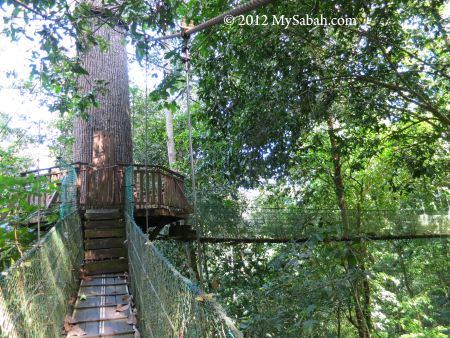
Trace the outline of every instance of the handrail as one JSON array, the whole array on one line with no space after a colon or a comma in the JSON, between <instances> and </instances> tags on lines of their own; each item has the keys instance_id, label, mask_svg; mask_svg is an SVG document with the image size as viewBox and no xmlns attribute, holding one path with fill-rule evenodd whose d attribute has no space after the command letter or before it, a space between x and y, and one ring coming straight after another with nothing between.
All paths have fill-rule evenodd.
<instances>
[{"instance_id":1,"label":"handrail","mask_svg":"<svg viewBox=\"0 0 450 338\"><path fill-rule=\"evenodd\" d=\"M153 168L160 169L184 180L186 176L182 174L173 170L162 165L147 165L148 168ZM37 169L21 172L20 171L20 176L25 176L28 174L47 171L48 172L54 169L60 169L60 166L52 166L52 167ZM141 167L145 167L145 165L136 163L132 164L118 163L117 166L128 167L126 166ZM86 162L82 162L78 161L79 162L73 162L68 165L75 166L86 166L90 164Z\"/></svg>"},{"instance_id":2,"label":"handrail","mask_svg":"<svg viewBox=\"0 0 450 338\"><path fill-rule=\"evenodd\" d=\"M153 168L160 169L171 174L180 178L184 180L185 179L185 175L182 174L173 170L162 165L147 165L148 168ZM133 164L128 164L120 163L117 165L126 167L131 166L139 168L145 168L146 165L144 164L135 163Z\"/></svg>"}]
</instances>

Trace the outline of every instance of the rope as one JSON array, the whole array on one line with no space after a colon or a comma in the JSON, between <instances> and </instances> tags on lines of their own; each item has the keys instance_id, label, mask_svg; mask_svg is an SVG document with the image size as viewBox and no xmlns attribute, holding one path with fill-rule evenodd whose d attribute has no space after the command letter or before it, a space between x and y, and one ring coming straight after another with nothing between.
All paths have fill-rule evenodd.
<instances>
[{"instance_id":1,"label":"rope","mask_svg":"<svg viewBox=\"0 0 450 338\"><path fill-rule=\"evenodd\" d=\"M192 129L191 117L190 108L190 66L189 43L189 35L184 36L184 46L185 56L184 60L185 64L186 84L186 101L187 121L188 127L189 149L191 172L192 189L193 199L194 217L193 221L196 232L197 244L198 248L199 264L197 264L199 276L199 283L202 288L204 284L203 275L202 264L203 260L202 245L200 241L202 234L201 227L197 221L196 212L197 214L197 198L195 176L195 166L193 154Z\"/></svg>"},{"instance_id":2,"label":"rope","mask_svg":"<svg viewBox=\"0 0 450 338\"><path fill-rule=\"evenodd\" d=\"M148 165L147 161L148 153L148 48L146 54L145 77L145 94L144 103L145 125L145 152L144 156L145 174L145 212L145 216L146 232L148 235L149 229L149 225L148 200Z\"/></svg>"},{"instance_id":3,"label":"rope","mask_svg":"<svg viewBox=\"0 0 450 338\"><path fill-rule=\"evenodd\" d=\"M40 222L41 214L41 192L40 171L40 150L39 148L38 150L37 165L38 173L37 177L38 181L38 216L37 225L38 239L37 243L39 244L41 239L41 226ZM41 140L41 121L39 121L38 124L38 146L40 149Z\"/></svg>"},{"instance_id":4,"label":"rope","mask_svg":"<svg viewBox=\"0 0 450 338\"><path fill-rule=\"evenodd\" d=\"M273 0L253 0L249 2L234 8L221 14L198 25L190 29L180 32L164 36L156 37L151 38L146 36L146 42L152 42L161 41L170 39L183 37L191 35L206 29L218 24L222 24L224 22L224 18L228 16L236 16L241 15L265 5L269 4Z\"/></svg>"}]
</instances>

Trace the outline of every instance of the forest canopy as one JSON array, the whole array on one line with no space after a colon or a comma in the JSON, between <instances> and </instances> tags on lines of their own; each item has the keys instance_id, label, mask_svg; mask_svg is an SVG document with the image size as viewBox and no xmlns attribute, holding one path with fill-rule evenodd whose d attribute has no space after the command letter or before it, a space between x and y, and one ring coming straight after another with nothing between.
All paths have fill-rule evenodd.
<instances>
[{"instance_id":1,"label":"forest canopy","mask_svg":"<svg viewBox=\"0 0 450 338\"><path fill-rule=\"evenodd\" d=\"M65 149L59 155L71 163L74 118L89 119L88 109L99 105L98 98L109 85L100 81L88 92L80 91L78 79L88 73L78 56L93 45L105 51L111 48L108 40L96 34L89 20L94 16L104 25L125 27L130 61L140 63L148 88L130 85L133 162L167 165L183 173L191 173L186 110L186 45L190 54L191 96L189 100L193 130L193 153L199 213L206 224L228 227L228 221L242 218L242 210L250 210L312 211L314 234L305 243L263 244L205 244L203 268L208 278L206 288L217 295L232 316L238 319L245 337L447 337L450 333L450 267L448 239L403 239L388 241L327 242L327 216L336 214L345 237L361 230L361 218L368 213L418 219L437 216L447 220L450 216L450 36L450 5L444 1L316 1L276 0L228 24L217 25L188 37L163 40L153 38L181 32L186 25L197 25L228 10L241 2L216 0L200 1L163 0L151 1L126 1L0 0L4 34L14 41L34 40L41 48L30 53L30 77L22 87L33 90L37 85L46 95L48 109L61 113L54 125L62 131L59 141ZM19 183L10 181L11 167L23 168L29 162L1 145L0 187ZM282 25L277 17L352 18L353 25ZM190 273L181 258L182 248L167 242L160 247L185 274ZM176 152L168 155L168 115L173 116L173 146ZM0 242L16 247L11 233L0 227ZM0 116L0 132L14 135L5 122L8 116ZM9 204L10 195L1 193L2 207ZM28 231L22 241L30 242Z\"/></svg>"}]
</instances>

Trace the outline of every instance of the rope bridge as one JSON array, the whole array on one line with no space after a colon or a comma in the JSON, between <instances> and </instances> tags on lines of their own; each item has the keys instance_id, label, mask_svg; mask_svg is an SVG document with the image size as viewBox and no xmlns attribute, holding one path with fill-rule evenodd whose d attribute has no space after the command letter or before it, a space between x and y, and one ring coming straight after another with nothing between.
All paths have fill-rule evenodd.
<instances>
[{"instance_id":1,"label":"rope bridge","mask_svg":"<svg viewBox=\"0 0 450 338\"><path fill-rule=\"evenodd\" d=\"M61 204L60 211L60 219L48 233L39 242L11 267L0 274L0 337L16 338L29 337L61 337L64 318L69 310L69 304L79 286L79 271L83 263L83 230L77 207L77 176L74 168L68 166L60 169L66 173L62 178L59 192ZM147 236L141 231L132 218L131 198L126 204L127 210L126 218L130 273L129 278L139 316L140 331L143 337L205 337L238 338L243 337L221 306L210 295L206 295L190 280L182 276L160 252L147 240ZM126 174L125 183L132 183ZM133 192L127 188L128 194Z\"/></svg>"},{"instance_id":2,"label":"rope bridge","mask_svg":"<svg viewBox=\"0 0 450 338\"><path fill-rule=\"evenodd\" d=\"M140 330L144 337L207 337L236 338L242 336L220 305L212 299L210 295L204 295L194 283L180 274L171 264L156 248L152 243L147 241L147 237L128 215L127 220L127 232L129 256L129 264L131 287L140 318Z\"/></svg>"},{"instance_id":3,"label":"rope bridge","mask_svg":"<svg viewBox=\"0 0 450 338\"><path fill-rule=\"evenodd\" d=\"M258 208L235 206L225 206L221 203L199 203L196 221L200 223L202 230L201 242L275 242L304 241L314 236L324 240L349 240L361 238L381 239L424 238L450 236L450 214L445 212L426 213L415 210L390 211L386 210L347 210L348 226L347 234L344 229L339 210L288 209L274 208Z\"/></svg>"},{"instance_id":4,"label":"rope bridge","mask_svg":"<svg viewBox=\"0 0 450 338\"><path fill-rule=\"evenodd\" d=\"M125 169L125 202L129 266L131 288L140 317L140 329L143 336L156 338L163 337L209 337L232 338L243 337L232 321L226 314L223 308L209 295L203 294L197 285L179 273L175 268L158 250L137 225L133 218L134 205L133 190L133 166Z\"/></svg>"},{"instance_id":5,"label":"rope bridge","mask_svg":"<svg viewBox=\"0 0 450 338\"><path fill-rule=\"evenodd\" d=\"M61 207L61 218L50 231L39 242L11 267L0 274L0 337L16 338L31 337L60 337L62 321L67 310L68 301L78 283L78 270L82 263L83 258L82 231L81 222L74 203L76 199L76 175L73 168L67 168L66 176L62 179L60 193L64 202Z\"/></svg>"}]
</instances>

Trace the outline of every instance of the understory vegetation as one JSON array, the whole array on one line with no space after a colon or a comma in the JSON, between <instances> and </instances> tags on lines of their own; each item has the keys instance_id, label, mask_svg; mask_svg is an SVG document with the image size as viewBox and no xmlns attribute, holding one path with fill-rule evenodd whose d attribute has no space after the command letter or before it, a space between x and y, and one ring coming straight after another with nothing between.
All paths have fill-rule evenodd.
<instances>
[{"instance_id":1,"label":"understory vegetation","mask_svg":"<svg viewBox=\"0 0 450 338\"><path fill-rule=\"evenodd\" d=\"M414 238L419 228L406 220L413 219L425 230L430 218L441 217L448 236L450 212L450 70L449 6L443 1L288 1L279 0L255 11L250 15L286 16L295 14L330 17L356 18L357 26L218 25L190 38L191 93L190 104L193 129L193 149L199 217L210 215L201 225L203 230L232 228L246 210L307 212L313 215L308 238L301 242L273 243L193 243L203 275L205 292L213 294L239 323L245 337L450 337L450 255L448 238ZM183 20L197 24L223 12L232 5L229 1L173 1L155 1L150 7L139 1L117 2L116 10L104 15L119 18L129 26L129 41L136 51L133 60L148 68L148 80L154 86L148 91L133 85L130 89L134 162L168 165L166 120L168 110L173 116L176 162L169 164L173 169L186 174L186 188L191 186L183 50L183 41L148 42L144 33L162 35L171 33ZM61 130L62 158L71 163L71 121L95 103L95 92L83 96L77 93L74 78L84 73L79 61L64 49L59 34L75 40L76 33L89 31L85 21L91 12L86 2L70 15L64 12L65 1L25 1L36 12L61 18L37 33L35 39L41 42L44 57L33 55L31 83L37 82L53 97L47 103L62 116L54 125ZM26 227L14 228L15 210L31 211L24 205L19 208L10 201L24 201L24 188L18 173L30 165L29 161L18 156L14 145L0 148L0 212L8 214L7 225L0 225L1 266L6 268L34 238L35 232ZM194 277L186 259L186 247L179 242L161 241L157 245L186 276ZM13 39L25 38L26 29L16 23L23 15L40 16L17 5L9 14L5 31ZM397 229L404 237L373 240L373 236L390 234L383 227L385 214L404 219L405 228ZM337 217L342 237L361 234L355 241L329 241L329 216ZM14 130L8 129L7 116L0 117L0 133L14 135ZM371 213L374 226L369 229L361 227L361 216ZM89 41L98 44L108 44L104 41Z\"/></svg>"}]
</instances>

